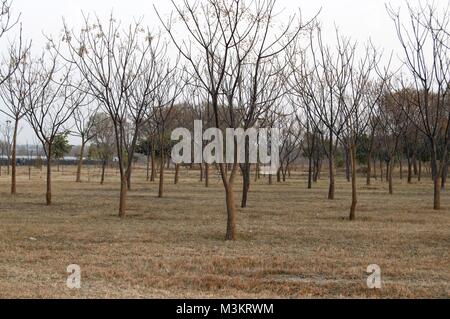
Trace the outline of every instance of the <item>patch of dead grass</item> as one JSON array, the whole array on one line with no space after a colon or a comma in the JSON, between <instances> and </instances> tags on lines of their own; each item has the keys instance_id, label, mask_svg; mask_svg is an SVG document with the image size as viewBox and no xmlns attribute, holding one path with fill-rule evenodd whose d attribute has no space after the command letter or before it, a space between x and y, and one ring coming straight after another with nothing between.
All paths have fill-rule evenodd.
<instances>
[{"instance_id":1,"label":"patch of dead grass","mask_svg":"<svg viewBox=\"0 0 450 319\"><path fill-rule=\"evenodd\" d=\"M139 169L133 179L133 188L128 197L128 217L121 221L117 216L119 185L115 172L111 171L104 186L98 185L98 172L91 169L83 184L74 183L74 169L65 167L63 174L54 172L54 206L44 206L44 175L35 169L29 182L26 170L20 170L17 197L8 195L9 181L7 176L0 177L0 297L7 298L178 298L325 298L375 298L450 297L450 249L450 198L445 192L442 197L444 210L436 212L430 209L432 201L432 184L427 181L410 185L396 180L396 194L389 197L387 184L377 181L370 187L365 187L361 177L357 222L347 221L350 199L350 186L340 175L335 201L327 201L327 180L322 180L311 190L306 189L305 175L296 173L288 183L270 186L264 178L252 186L248 209L238 211L238 242L223 242L226 221L224 193L219 180L213 175L210 188L206 190L198 180L198 171L181 170L180 185L173 185L173 172L168 173L166 181L166 198L157 199L157 184L145 182L145 170ZM382 267L383 290L370 292L365 285L367 265L376 263ZM67 264L80 264L82 271L82 290L69 291L65 285ZM236 188L238 202L240 197L238 184Z\"/></svg>"}]
</instances>

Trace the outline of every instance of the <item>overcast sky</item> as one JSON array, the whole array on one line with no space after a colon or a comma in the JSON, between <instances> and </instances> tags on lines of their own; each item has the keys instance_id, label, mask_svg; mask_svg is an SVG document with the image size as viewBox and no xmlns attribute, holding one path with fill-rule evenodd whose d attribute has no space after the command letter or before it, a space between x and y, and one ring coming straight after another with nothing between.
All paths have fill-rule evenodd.
<instances>
[{"instance_id":1,"label":"overcast sky","mask_svg":"<svg viewBox=\"0 0 450 319\"><path fill-rule=\"evenodd\" d=\"M71 25L80 24L81 12L90 13L95 12L101 17L107 16L112 10L117 19L128 23L134 18L144 17L144 23L156 30L160 26L153 8L154 4L162 14L168 14L171 10L171 2L166 0L37 0L14 0L13 9L15 13L22 13L21 20L23 25L24 37L33 39L35 50L46 45L42 33L55 35L60 33L62 28L62 17ZM386 0L287 0L278 0L278 8L283 9L285 14L289 14L300 8L305 19L311 17L322 7L320 18L324 28L324 39L334 37L334 25L338 26L341 33L363 43L370 37L373 43L377 46L384 49L387 53L400 51L393 24L387 15L385 8ZM31 130L26 124L22 123L23 128L19 137L19 143L32 143L36 141L33 137ZM388 2L395 6L405 6L405 0L392 0ZM0 123L4 123L5 117L0 114ZM448 0L439 0L438 3L448 3ZM71 139L71 143L77 143L77 139ZM14 30L8 36L13 38Z\"/></svg>"}]
</instances>

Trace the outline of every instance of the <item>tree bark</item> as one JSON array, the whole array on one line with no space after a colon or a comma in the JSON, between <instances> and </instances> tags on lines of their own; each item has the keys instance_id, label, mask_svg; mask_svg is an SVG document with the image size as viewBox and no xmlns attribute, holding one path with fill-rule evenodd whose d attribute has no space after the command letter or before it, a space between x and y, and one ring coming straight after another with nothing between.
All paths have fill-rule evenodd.
<instances>
[{"instance_id":1,"label":"tree bark","mask_svg":"<svg viewBox=\"0 0 450 319\"><path fill-rule=\"evenodd\" d=\"M438 166L437 147L435 141L431 140L432 148L432 160L431 158L432 171L434 186L434 210L440 210L441 208L441 190L440 177L441 175L439 171Z\"/></svg>"},{"instance_id":2,"label":"tree bark","mask_svg":"<svg viewBox=\"0 0 450 319\"><path fill-rule=\"evenodd\" d=\"M356 182L357 184L356 163L356 149L355 145L350 146L350 150L351 156L350 154L351 162L351 172L352 192L352 203L350 213L350 220L353 221L356 219L356 209L358 200L357 199L357 187Z\"/></svg>"},{"instance_id":3,"label":"tree bark","mask_svg":"<svg viewBox=\"0 0 450 319\"><path fill-rule=\"evenodd\" d=\"M175 173L174 184L177 185L179 181L179 180L180 164L176 164L175 169Z\"/></svg>"},{"instance_id":4,"label":"tree bark","mask_svg":"<svg viewBox=\"0 0 450 319\"><path fill-rule=\"evenodd\" d=\"M51 154L52 150L51 143L49 143L47 161L47 179L46 184L47 182L46 199L46 205L49 206L52 204L52 197L51 178L52 177L51 170Z\"/></svg>"},{"instance_id":5,"label":"tree bark","mask_svg":"<svg viewBox=\"0 0 450 319\"><path fill-rule=\"evenodd\" d=\"M163 153L161 153L160 165L159 180L159 184L158 197L161 198L163 197L164 193L164 177L165 161Z\"/></svg>"},{"instance_id":6,"label":"tree bark","mask_svg":"<svg viewBox=\"0 0 450 319\"><path fill-rule=\"evenodd\" d=\"M386 163L386 182L389 182L390 180L389 175L391 170L390 163L393 161L391 160L387 162Z\"/></svg>"},{"instance_id":7,"label":"tree bark","mask_svg":"<svg viewBox=\"0 0 450 319\"><path fill-rule=\"evenodd\" d=\"M417 157L415 153L413 156L413 163L414 175L417 176L418 174L418 170Z\"/></svg>"},{"instance_id":8,"label":"tree bark","mask_svg":"<svg viewBox=\"0 0 450 319\"><path fill-rule=\"evenodd\" d=\"M226 196L227 214L228 218L227 219L227 225L226 240L229 241L235 241L236 239L236 208L235 197L232 184L231 186L230 184L226 189Z\"/></svg>"},{"instance_id":9,"label":"tree bark","mask_svg":"<svg viewBox=\"0 0 450 319\"><path fill-rule=\"evenodd\" d=\"M412 184L412 180L413 166L411 157L408 156L408 184Z\"/></svg>"},{"instance_id":10,"label":"tree bark","mask_svg":"<svg viewBox=\"0 0 450 319\"><path fill-rule=\"evenodd\" d=\"M400 159L400 164L399 162L400 166L400 180L403 180L403 161L404 160Z\"/></svg>"},{"instance_id":11,"label":"tree bark","mask_svg":"<svg viewBox=\"0 0 450 319\"><path fill-rule=\"evenodd\" d=\"M128 167L126 175L127 185L127 190L130 191L131 191L131 182L132 172L133 168L132 170L132 165L129 165L129 169ZM130 160L132 160L131 158Z\"/></svg>"},{"instance_id":12,"label":"tree bark","mask_svg":"<svg viewBox=\"0 0 450 319\"><path fill-rule=\"evenodd\" d=\"M15 196L17 192L16 187L16 157L17 139L18 125L19 121L17 118L15 121L13 137L12 154L12 163L11 186L11 194Z\"/></svg>"},{"instance_id":13,"label":"tree bark","mask_svg":"<svg viewBox=\"0 0 450 319\"><path fill-rule=\"evenodd\" d=\"M369 186L371 185L372 169L372 156L371 152L368 153L367 162L367 179L366 183L368 187Z\"/></svg>"},{"instance_id":14,"label":"tree bark","mask_svg":"<svg viewBox=\"0 0 450 319\"><path fill-rule=\"evenodd\" d=\"M79 157L78 161L76 177L76 181L77 183L81 183L82 182L81 177L81 173L83 162L83 158L85 146L86 143L83 138L82 141Z\"/></svg>"},{"instance_id":15,"label":"tree bark","mask_svg":"<svg viewBox=\"0 0 450 319\"><path fill-rule=\"evenodd\" d=\"M313 182L316 183L317 183L319 179L320 169L320 160L318 159L317 158L314 162L314 167Z\"/></svg>"},{"instance_id":16,"label":"tree bark","mask_svg":"<svg viewBox=\"0 0 450 319\"><path fill-rule=\"evenodd\" d=\"M384 182L384 175L383 166L383 162L384 161L380 160L380 174L381 182Z\"/></svg>"},{"instance_id":17,"label":"tree bark","mask_svg":"<svg viewBox=\"0 0 450 319\"><path fill-rule=\"evenodd\" d=\"M350 152L352 151L347 148L349 147L345 147L345 160L346 176L347 182L351 182L351 162L351 155Z\"/></svg>"},{"instance_id":18,"label":"tree bark","mask_svg":"<svg viewBox=\"0 0 450 319\"><path fill-rule=\"evenodd\" d=\"M394 194L393 183L393 178L394 164L394 160L391 159L388 164L388 174L389 190L389 194L392 195Z\"/></svg>"},{"instance_id":19,"label":"tree bark","mask_svg":"<svg viewBox=\"0 0 450 319\"><path fill-rule=\"evenodd\" d=\"M236 221L237 211L234 190L234 181L237 170L239 165L238 164L234 164L231 169L231 174L229 179L227 180L228 176L225 172L225 164L219 164L220 171L225 189L226 196L227 216L227 227L226 236L225 240L230 241L236 241Z\"/></svg>"},{"instance_id":20,"label":"tree bark","mask_svg":"<svg viewBox=\"0 0 450 319\"><path fill-rule=\"evenodd\" d=\"M248 199L248 195L250 188L250 173L251 165L249 164L244 164L242 168L243 184L242 200L241 205L242 208L246 208L247 206Z\"/></svg>"},{"instance_id":21,"label":"tree bark","mask_svg":"<svg viewBox=\"0 0 450 319\"><path fill-rule=\"evenodd\" d=\"M335 177L334 156L334 145L333 132L331 128L330 127L329 138L329 167L329 177L330 181L328 199L330 200L334 200L335 198Z\"/></svg>"},{"instance_id":22,"label":"tree bark","mask_svg":"<svg viewBox=\"0 0 450 319\"><path fill-rule=\"evenodd\" d=\"M209 186L209 181L210 171L210 167L208 163L205 163L205 187L208 188Z\"/></svg>"},{"instance_id":23,"label":"tree bark","mask_svg":"<svg viewBox=\"0 0 450 319\"><path fill-rule=\"evenodd\" d=\"M418 174L418 181L421 182L422 172L422 162L420 159L419 163Z\"/></svg>"},{"instance_id":24,"label":"tree bark","mask_svg":"<svg viewBox=\"0 0 450 319\"><path fill-rule=\"evenodd\" d=\"M248 194L250 190L251 169L250 158L250 146L249 141L246 137L244 148L245 146L244 152L245 150L245 163L242 165L240 165L241 171L242 171L243 183L242 198L241 205L242 209L247 207L248 198Z\"/></svg>"},{"instance_id":25,"label":"tree bark","mask_svg":"<svg viewBox=\"0 0 450 319\"><path fill-rule=\"evenodd\" d=\"M150 180L150 164L151 158L150 160L151 156L149 152L147 155L146 172L146 181L149 182Z\"/></svg>"},{"instance_id":26,"label":"tree bark","mask_svg":"<svg viewBox=\"0 0 450 319\"><path fill-rule=\"evenodd\" d=\"M128 186L128 174L125 173L121 178L120 198L119 209L119 217L121 218L125 218L126 214L126 205Z\"/></svg>"},{"instance_id":27,"label":"tree bark","mask_svg":"<svg viewBox=\"0 0 450 319\"><path fill-rule=\"evenodd\" d=\"M106 160L103 160L102 167L101 180L100 184L103 185L104 185L105 177L105 172L107 163Z\"/></svg>"},{"instance_id":28,"label":"tree bark","mask_svg":"<svg viewBox=\"0 0 450 319\"><path fill-rule=\"evenodd\" d=\"M373 162L373 171L375 180L379 179L378 178L377 174L377 170L376 159L374 159Z\"/></svg>"},{"instance_id":29,"label":"tree bark","mask_svg":"<svg viewBox=\"0 0 450 319\"><path fill-rule=\"evenodd\" d=\"M328 198L330 200L334 200L335 198L335 176L334 161L334 157L330 152L329 165L329 171L330 177L329 175L330 181Z\"/></svg>"},{"instance_id":30,"label":"tree bark","mask_svg":"<svg viewBox=\"0 0 450 319\"><path fill-rule=\"evenodd\" d=\"M446 190L446 186L449 170L449 166L448 162L447 162L444 167L443 173L442 177L441 190L444 191Z\"/></svg>"},{"instance_id":31,"label":"tree bark","mask_svg":"<svg viewBox=\"0 0 450 319\"><path fill-rule=\"evenodd\" d=\"M441 196L441 185L439 176L437 174L434 179L434 210L440 210L441 208L441 200L440 202Z\"/></svg>"},{"instance_id":32,"label":"tree bark","mask_svg":"<svg viewBox=\"0 0 450 319\"><path fill-rule=\"evenodd\" d=\"M309 156L309 160L308 167L309 165L308 172L308 189L312 189L313 170L313 160L312 156Z\"/></svg>"},{"instance_id":33,"label":"tree bark","mask_svg":"<svg viewBox=\"0 0 450 319\"><path fill-rule=\"evenodd\" d=\"M154 182L156 177L156 173L155 156L155 150L152 149L151 156L151 172L150 181L153 182Z\"/></svg>"}]
</instances>

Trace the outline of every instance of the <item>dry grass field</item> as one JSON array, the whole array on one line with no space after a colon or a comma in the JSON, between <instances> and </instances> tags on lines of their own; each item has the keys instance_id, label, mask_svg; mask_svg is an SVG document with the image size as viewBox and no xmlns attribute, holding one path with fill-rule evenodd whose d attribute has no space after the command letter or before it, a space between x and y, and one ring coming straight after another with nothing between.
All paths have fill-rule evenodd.
<instances>
[{"instance_id":1,"label":"dry grass field","mask_svg":"<svg viewBox=\"0 0 450 319\"><path fill-rule=\"evenodd\" d=\"M0 297L7 298L223 298L450 298L450 194L443 194L443 211L432 211L432 186L428 179L410 186L396 179L396 194L389 197L387 185L378 181L368 188L361 177L357 222L347 221L351 187L340 175L336 201L328 201L326 177L310 191L305 188L305 176L296 173L286 184L269 186L265 179L253 185L248 209L238 211L238 242L224 242L226 219L223 189L216 176L207 190L198 181L198 172L182 169L180 185L173 185L173 172L168 172L166 182L166 199L156 199L157 183L146 183L143 168L133 178L133 190L129 195L128 216L124 221L117 218L118 194L118 180L111 171L105 186L98 185L98 177L91 168L89 182L86 174L83 184L74 183L74 168L66 168L64 173L55 172L53 188L54 204L51 208L44 205L44 180L37 169L29 182L26 168L21 168L18 183L19 196L9 196L9 178L3 174L0 180ZM365 271L369 264L379 264L382 270L383 289L377 291L367 290ZM65 285L68 264L79 264L82 271L82 286L80 290L69 290Z\"/></svg>"}]
</instances>

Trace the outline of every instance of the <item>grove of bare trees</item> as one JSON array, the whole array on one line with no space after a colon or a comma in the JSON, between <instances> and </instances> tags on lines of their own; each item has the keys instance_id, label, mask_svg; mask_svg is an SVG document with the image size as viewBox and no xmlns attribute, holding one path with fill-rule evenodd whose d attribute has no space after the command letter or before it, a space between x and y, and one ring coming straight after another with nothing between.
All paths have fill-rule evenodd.
<instances>
[{"instance_id":1,"label":"grove of bare trees","mask_svg":"<svg viewBox=\"0 0 450 319\"><path fill-rule=\"evenodd\" d=\"M303 170L307 179L304 190L313 188L319 179L327 179L328 192L323 199L335 200L340 169L344 170L352 196L349 205L349 220L357 220L359 177L369 186L378 178L389 184L389 196L395 196L396 170L400 165L400 179L404 176L403 164L407 162L407 183L423 179L423 167L429 165L433 182L433 209L441 210L441 193L445 192L449 166L450 134L450 13L441 11L435 4L407 5L403 8L385 7L403 51L396 54L386 52L371 42L360 43L346 36L337 28L332 43L325 43L320 13L305 19L300 11L280 20L278 3L274 0L230 0L178 1L172 0L172 15L164 15L155 7L159 24L147 27L143 18L125 26L112 15L105 19L92 15L82 15L82 28L74 28L64 20L62 33L46 37L47 46L40 51L22 36L22 31L2 55L4 62L0 70L0 113L7 117L9 126L2 125L2 143L11 171L11 194L16 195L16 153L21 125L26 122L32 129L46 157L46 204L52 205L52 164L57 137L68 133L80 140L75 182L83 183L83 164L88 157L101 163L101 185L105 183L107 166L116 164L120 180L117 212L121 219L126 217L128 192L132 192L133 168L138 152L146 157L148 183L158 182L157 199L172 196L165 189L167 167L171 167L171 131L181 126L192 131L196 120L201 121L206 138L202 143L194 143L189 169L199 169L199 182L209 187L213 176L218 175L223 186L226 215L225 240L237 240L239 213L251 205L252 184L264 178L269 185L286 183L294 171ZM262 148L261 140L252 141L249 131L261 128L278 128L280 166L277 172L265 170L265 164L252 161L252 154ZM240 130L245 138L233 137L233 162L223 162L227 151L205 145L205 141L218 143L219 137L208 133L210 128ZM11 2L4 0L0 16L0 41L15 28L19 29L20 15L13 15ZM174 164L176 185L182 178L181 164ZM209 151L214 155L195 162L198 152ZM400 68L392 68L392 60L400 56Z\"/></svg>"}]
</instances>

